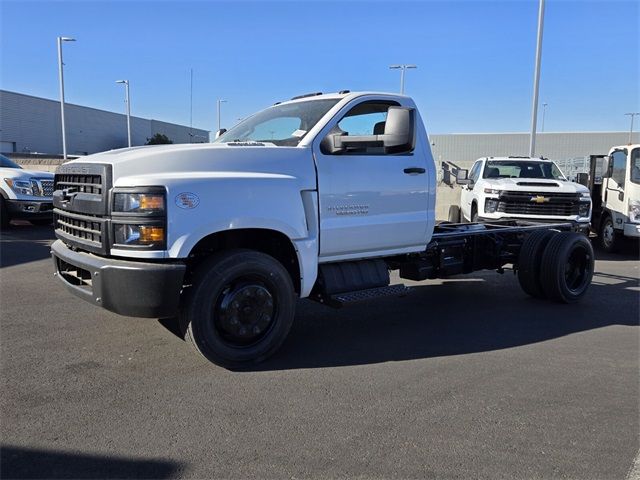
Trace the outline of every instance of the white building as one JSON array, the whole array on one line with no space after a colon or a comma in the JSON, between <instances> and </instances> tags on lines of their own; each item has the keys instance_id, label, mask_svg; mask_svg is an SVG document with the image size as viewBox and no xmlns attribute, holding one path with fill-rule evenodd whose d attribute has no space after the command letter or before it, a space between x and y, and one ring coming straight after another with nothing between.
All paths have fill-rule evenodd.
<instances>
[{"instance_id":1,"label":"white building","mask_svg":"<svg viewBox=\"0 0 640 480\"><path fill-rule=\"evenodd\" d=\"M0 90L0 152L5 153L39 153L59 156L62 152L60 102L56 101L8 91ZM69 155L85 155L127 146L127 132L126 115L72 104L65 103L65 112L67 151ZM166 135L174 143L198 143L209 142L209 131L150 119L131 116L132 145L144 145L148 139L157 133Z\"/></svg>"}]
</instances>

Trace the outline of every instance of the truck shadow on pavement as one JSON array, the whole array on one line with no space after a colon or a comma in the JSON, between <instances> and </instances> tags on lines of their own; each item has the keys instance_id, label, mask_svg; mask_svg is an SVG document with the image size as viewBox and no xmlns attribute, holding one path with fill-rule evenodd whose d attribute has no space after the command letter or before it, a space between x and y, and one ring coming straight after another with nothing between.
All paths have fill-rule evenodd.
<instances>
[{"instance_id":1,"label":"truck shadow on pavement","mask_svg":"<svg viewBox=\"0 0 640 480\"><path fill-rule=\"evenodd\" d=\"M152 459L134 459L119 457L90 455L46 450L30 449L13 446L1 446L0 451L1 458L0 467L0 478L7 479L31 479L40 478L73 479L132 478L156 479L173 478L183 466L178 463L164 460Z\"/></svg>"},{"instance_id":2,"label":"truck shadow on pavement","mask_svg":"<svg viewBox=\"0 0 640 480\"><path fill-rule=\"evenodd\" d=\"M26 263L42 260L50 257L50 245L55 239L54 231L52 226L33 226L29 224L17 224L4 229L0 233L0 268L13 266Z\"/></svg>"},{"instance_id":3,"label":"truck shadow on pavement","mask_svg":"<svg viewBox=\"0 0 640 480\"><path fill-rule=\"evenodd\" d=\"M453 279L441 284L414 286L407 297L381 299L335 311L309 301L301 301L291 333L280 351L272 358L249 370L262 371L345 366L429 358L492 351L541 342L583 331L616 325L638 326L639 322L638 294L638 279L610 274L596 274L587 296L578 304L566 305L530 298L520 290L517 279L509 272L503 276L491 273L472 279Z\"/></svg>"}]
</instances>

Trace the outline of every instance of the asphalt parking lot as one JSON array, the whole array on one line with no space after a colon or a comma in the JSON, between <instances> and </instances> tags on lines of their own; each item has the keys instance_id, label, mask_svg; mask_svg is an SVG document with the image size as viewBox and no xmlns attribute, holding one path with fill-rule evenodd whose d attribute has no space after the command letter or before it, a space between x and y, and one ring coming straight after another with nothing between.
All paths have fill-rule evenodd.
<instances>
[{"instance_id":1,"label":"asphalt parking lot","mask_svg":"<svg viewBox=\"0 0 640 480\"><path fill-rule=\"evenodd\" d=\"M382 299L336 311L307 301L300 302L294 328L279 354L252 372L230 372L205 362L177 335L171 321L129 319L95 308L68 294L52 277L49 245L54 237L49 229L19 225L0 235L0 332L2 380L0 477L5 478L472 478L528 478L625 479L630 475L639 446L639 265L635 248L620 256L598 255L595 280L586 299L572 307L533 300L522 293L511 271L499 276L491 272L443 281L419 282L404 299Z\"/></svg>"}]
</instances>

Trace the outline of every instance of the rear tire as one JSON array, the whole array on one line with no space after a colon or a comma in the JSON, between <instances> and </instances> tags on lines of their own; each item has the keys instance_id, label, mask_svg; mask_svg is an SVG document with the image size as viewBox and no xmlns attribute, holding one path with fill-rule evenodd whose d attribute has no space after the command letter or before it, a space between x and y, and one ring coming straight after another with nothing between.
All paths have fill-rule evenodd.
<instances>
[{"instance_id":1,"label":"rear tire","mask_svg":"<svg viewBox=\"0 0 640 480\"><path fill-rule=\"evenodd\" d=\"M548 230L535 230L527 236L522 246L519 257L518 266L518 280L523 291L534 298L546 298L542 285L540 275L542 258L546 247L550 239L559 232Z\"/></svg>"},{"instance_id":2,"label":"rear tire","mask_svg":"<svg viewBox=\"0 0 640 480\"><path fill-rule=\"evenodd\" d=\"M461 223L461 214L460 207L456 205L451 205L449 208L448 217L448 221L452 223Z\"/></svg>"},{"instance_id":3,"label":"rear tire","mask_svg":"<svg viewBox=\"0 0 640 480\"><path fill-rule=\"evenodd\" d=\"M478 218L477 205L474 203L472 206L470 223L476 223L478 222Z\"/></svg>"},{"instance_id":4,"label":"rear tire","mask_svg":"<svg viewBox=\"0 0 640 480\"><path fill-rule=\"evenodd\" d=\"M192 289L187 295L182 313L182 324L186 329L186 336L197 351L210 361L220 366L233 369L244 367L261 362L273 354L281 346L288 334L294 318L296 297L291 278L285 268L274 257L255 251L238 249L218 253L207 260L195 273Z\"/></svg>"},{"instance_id":5,"label":"rear tire","mask_svg":"<svg viewBox=\"0 0 640 480\"><path fill-rule=\"evenodd\" d=\"M593 248L586 236L572 232L561 232L550 239L543 254L540 275L541 282L544 292L549 299L564 303L574 303L585 295L592 280L594 268L594 257Z\"/></svg>"},{"instance_id":6,"label":"rear tire","mask_svg":"<svg viewBox=\"0 0 640 480\"><path fill-rule=\"evenodd\" d=\"M622 241L621 235L615 229L612 217L607 214L602 220L599 231L599 245L605 252L612 253L619 252Z\"/></svg>"}]
</instances>

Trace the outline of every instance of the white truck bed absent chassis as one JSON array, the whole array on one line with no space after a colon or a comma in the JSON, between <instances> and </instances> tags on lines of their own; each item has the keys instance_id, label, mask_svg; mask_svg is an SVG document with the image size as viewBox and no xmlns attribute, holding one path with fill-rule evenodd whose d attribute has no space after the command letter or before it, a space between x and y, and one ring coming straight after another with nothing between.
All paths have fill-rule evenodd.
<instances>
[{"instance_id":1,"label":"white truck bed absent chassis","mask_svg":"<svg viewBox=\"0 0 640 480\"><path fill-rule=\"evenodd\" d=\"M483 224L435 223L436 171L424 125L411 98L394 94L342 92L335 94L302 96L273 106L251 116L209 144L138 147L101 153L66 163L56 171L54 196L56 240L51 249L57 276L70 292L96 305L123 315L142 317L179 317L183 331L197 351L213 362L231 369L264 360L280 347L293 323L296 298L308 298L337 307L359 300L405 293L404 285L390 285L389 270L398 270L401 279L422 280L491 269L501 272L505 265L513 264L523 290L533 296L563 302L577 302L586 292L592 280L594 260L591 244L570 222L541 225L509 219Z\"/></svg>"}]
</instances>

